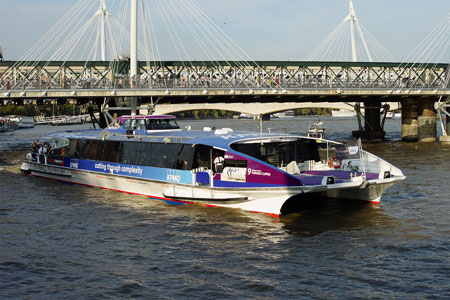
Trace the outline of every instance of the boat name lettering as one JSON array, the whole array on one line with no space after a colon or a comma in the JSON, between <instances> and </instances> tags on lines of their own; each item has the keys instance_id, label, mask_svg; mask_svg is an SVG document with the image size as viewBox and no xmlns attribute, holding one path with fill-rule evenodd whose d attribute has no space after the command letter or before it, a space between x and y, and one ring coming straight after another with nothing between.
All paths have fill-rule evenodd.
<instances>
[{"instance_id":1,"label":"boat name lettering","mask_svg":"<svg viewBox=\"0 0 450 300\"><path fill-rule=\"evenodd\" d=\"M267 172L264 172L260 170L257 170L249 168L248 169L247 171L248 175L267 176L271 176L271 173Z\"/></svg>"}]
</instances>

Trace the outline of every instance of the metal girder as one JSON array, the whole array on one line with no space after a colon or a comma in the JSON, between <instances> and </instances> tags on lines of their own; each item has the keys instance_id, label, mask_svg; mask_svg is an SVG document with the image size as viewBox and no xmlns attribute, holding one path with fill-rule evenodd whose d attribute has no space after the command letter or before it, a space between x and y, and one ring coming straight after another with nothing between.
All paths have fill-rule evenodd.
<instances>
[{"instance_id":1,"label":"metal girder","mask_svg":"<svg viewBox=\"0 0 450 300\"><path fill-rule=\"evenodd\" d=\"M225 91L245 88L254 90L263 89L297 90L312 89L406 89L448 89L449 71L448 64L370 63L340 62L299 62L267 61L258 62L246 61L225 62L199 61L188 62L180 61L138 62L137 87L132 87L130 83L130 62L126 61L105 62L101 61L75 62L26 62L25 63L11 62L0 62L0 98L5 95L1 92L7 89L6 78L10 81L9 87L10 91L63 90L90 89L115 91L125 89L163 89L168 90L221 88Z\"/></svg>"}]
</instances>

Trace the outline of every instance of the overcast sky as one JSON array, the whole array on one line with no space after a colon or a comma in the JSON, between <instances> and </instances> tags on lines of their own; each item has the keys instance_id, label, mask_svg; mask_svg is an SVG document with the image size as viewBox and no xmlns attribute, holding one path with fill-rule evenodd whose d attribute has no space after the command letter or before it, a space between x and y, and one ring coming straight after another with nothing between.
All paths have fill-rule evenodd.
<instances>
[{"instance_id":1,"label":"overcast sky","mask_svg":"<svg viewBox=\"0 0 450 300\"><path fill-rule=\"evenodd\" d=\"M255 60L304 60L320 43L348 14L348 0L194 0L210 17L217 24L227 33ZM364 26L398 61L402 61L432 30L450 11L450 0L354 0L355 10L360 21ZM75 4L76 0L0 0L0 47L4 48L5 59L17 60ZM443 60L450 61L447 56Z\"/></svg>"}]
</instances>

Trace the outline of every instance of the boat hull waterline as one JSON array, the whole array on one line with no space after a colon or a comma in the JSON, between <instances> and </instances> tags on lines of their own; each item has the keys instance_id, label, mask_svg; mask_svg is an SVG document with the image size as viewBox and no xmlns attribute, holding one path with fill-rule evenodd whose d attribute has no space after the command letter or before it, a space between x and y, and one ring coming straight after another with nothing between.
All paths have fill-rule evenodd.
<instances>
[{"instance_id":1,"label":"boat hull waterline","mask_svg":"<svg viewBox=\"0 0 450 300\"><path fill-rule=\"evenodd\" d=\"M282 187L270 188L247 188L237 191L231 191L225 188L196 187L188 185L178 185L173 183L139 179L140 178L104 174L80 170L73 170L56 166L43 166L37 163L24 162L20 168L23 173L37 177L56 180L61 182L116 191L130 194L146 196L154 199L163 200L167 202L174 202L190 204L196 203L211 207L219 207L236 208L259 213L263 213L277 217L281 214L282 208L288 199L297 195L306 193L320 197L357 200L378 203L384 191L395 182L372 184L368 188L361 182L346 184L341 184L341 188L335 187L331 190L326 187L300 187L287 189Z\"/></svg>"}]
</instances>

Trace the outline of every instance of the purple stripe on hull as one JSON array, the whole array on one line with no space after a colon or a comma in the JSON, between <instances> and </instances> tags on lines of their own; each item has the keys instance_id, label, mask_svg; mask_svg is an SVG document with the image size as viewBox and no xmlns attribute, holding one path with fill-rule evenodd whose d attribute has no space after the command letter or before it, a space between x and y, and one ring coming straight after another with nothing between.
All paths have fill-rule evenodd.
<instances>
[{"instance_id":1,"label":"purple stripe on hull","mask_svg":"<svg viewBox=\"0 0 450 300\"><path fill-rule=\"evenodd\" d=\"M227 188L231 187L238 188L246 188L265 187L283 187L286 185L274 184L261 183L245 182L238 182L228 181L214 180L214 187L227 187Z\"/></svg>"},{"instance_id":2,"label":"purple stripe on hull","mask_svg":"<svg viewBox=\"0 0 450 300\"><path fill-rule=\"evenodd\" d=\"M303 171L302 174L312 175L317 176L333 176L337 179L345 179L349 180L351 177L355 175L355 172L350 171L336 170L326 170L322 171ZM366 173L366 178L369 180L377 179L379 178L379 174L375 173ZM360 172L356 172L357 176L361 176L363 174ZM303 181L303 178L300 179Z\"/></svg>"},{"instance_id":3,"label":"purple stripe on hull","mask_svg":"<svg viewBox=\"0 0 450 300\"><path fill-rule=\"evenodd\" d=\"M299 179L300 179L303 184L308 186L317 185L321 185L323 180L324 176L333 176L331 175L326 175L308 176L303 176L299 175L301 176L295 176ZM341 180L336 178L335 181L335 183L341 183L345 181L343 180Z\"/></svg>"}]
</instances>

